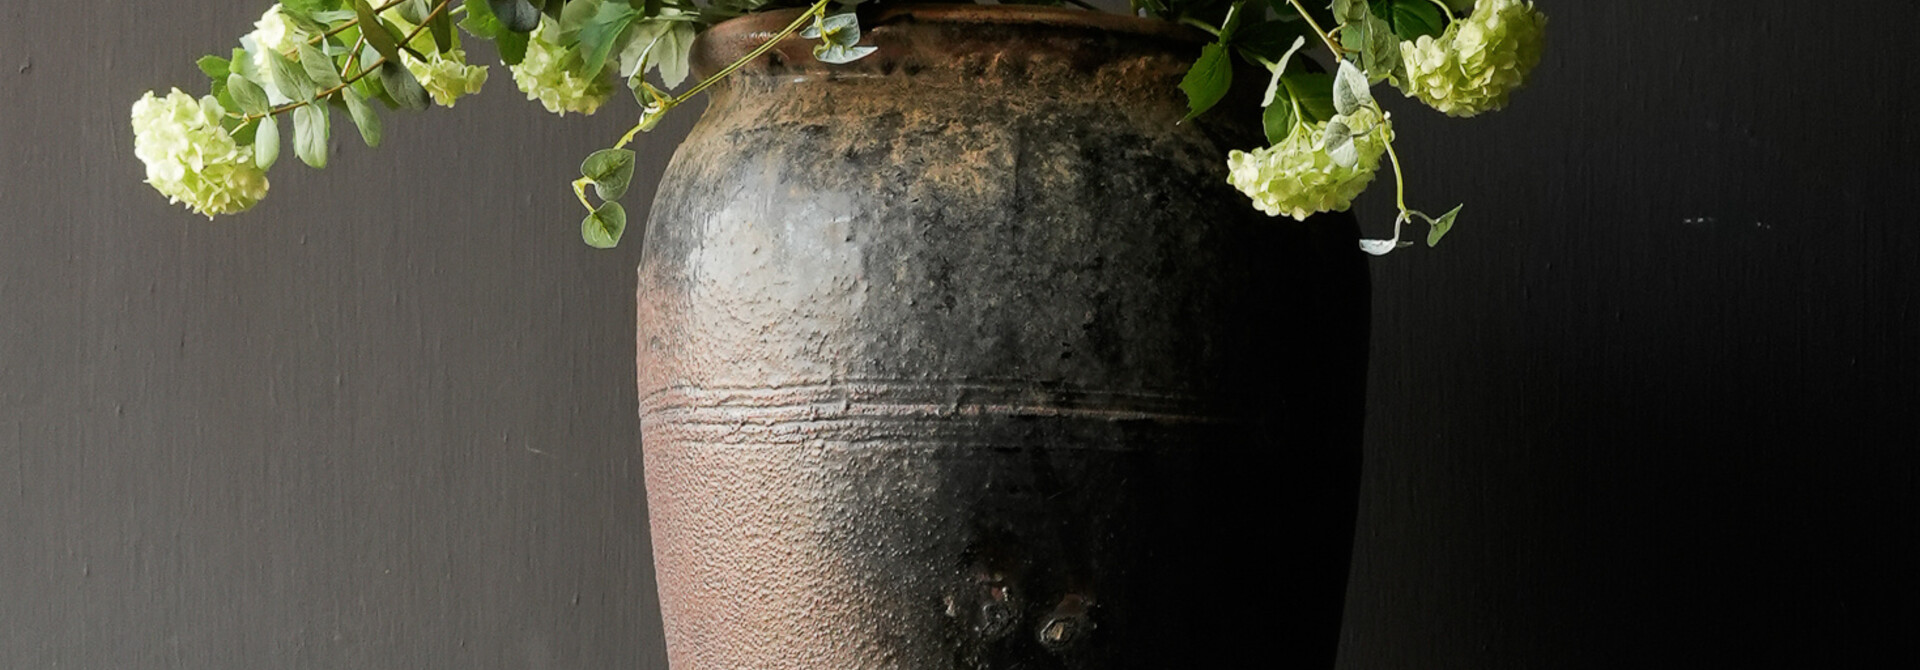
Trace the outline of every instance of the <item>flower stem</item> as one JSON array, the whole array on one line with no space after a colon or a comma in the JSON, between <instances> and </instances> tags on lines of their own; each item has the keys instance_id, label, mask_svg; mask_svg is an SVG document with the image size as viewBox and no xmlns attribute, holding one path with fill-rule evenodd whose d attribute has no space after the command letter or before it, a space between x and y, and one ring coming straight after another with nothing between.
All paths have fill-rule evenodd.
<instances>
[{"instance_id":1,"label":"flower stem","mask_svg":"<svg viewBox=\"0 0 1920 670\"><path fill-rule=\"evenodd\" d=\"M1321 27L1299 0L1289 0L1290 3L1326 45L1336 59L1341 58L1344 52L1331 38L1328 32Z\"/></svg>"},{"instance_id":2,"label":"flower stem","mask_svg":"<svg viewBox=\"0 0 1920 670\"><path fill-rule=\"evenodd\" d=\"M358 18L351 19L329 31L308 40L308 44L317 46L322 41L358 24ZM372 13L377 14L402 4L408 0L392 0L373 9ZM452 0L442 0L441 5L447 5ZM426 19L431 20L431 13Z\"/></svg>"},{"instance_id":3,"label":"flower stem","mask_svg":"<svg viewBox=\"0 0 1920 670\"><path fill-rule=\"evenodd\" d=\"M808 20L823 17L827 6L833 0L819 0L801 13L794 21L743 57L698 83L686 92L667 98L661 98L655 93L655 104L659 109L650 109L643 112L642 120L625 133L614 148L623 148L639 134L651 126L649 121L711 87L774 48L784 39L800 29Z\"/></svg>"},{"instance_id":4,"label":"flower stem","mask_svg":"<svg viewBox=\"0 0 1920 670\"><path fill-rule=\"evenodd\" d=\"M350 71L354 69L363 48L366 42L366 38L363 33L354 43L350 49L348 58L343 66L342 71Z\"/></svg>"},{"instance_id":5,"label":"flower stem","mask_svg":"<svg viewBox=\"0 0 1920 670\"><path fill-rule=\"evenodd\" d=\"M1178 23L1202 30L1217 38L1221 35L1221 30L1203 21L1184 15L1179 18Z\"/></svg>"},{"instance_id":6,"label":"flower stem","mask_svg":"<svg viewBox=\"0 0 1920 670\"><path fill-rule=\"evenodd\" d=\"M801 28L809 18L824 17L826 7L832 0L818 0L784 29L771 37L764 43L745 56L724 68L719 72L702 81L688 91L673 98L671 104L676 105L705 90L774 48L781 41Z\"/></svg>"},{"instance_id":7,"label":"flower stem","mask_svg":"<svg viewBox=\"0 0 1920 670\"><path fill-rule=\"evenodd\" d=\"M1394 148L1391 136L1391 127L1389 123L1388 135L1385 144L1394 172L1396 187L1397 206L1403 212L1407 211L1407 206L1405 202L1405 189L1403 172L1401 162Z\"/></svg>"},{"instance_id":8,"label":"flower stem","mask_svg":"<svg viewBox=\"0 0 1920 670\"><path fill-rule=\"evenodd\" d=\"M575 194L584 207L591 211L596 211L594 207L587 198L585 190L587 186L593 184L593 179L588 177L583 177L572 182L572 186Z\"/></svg>"}]
</instances>

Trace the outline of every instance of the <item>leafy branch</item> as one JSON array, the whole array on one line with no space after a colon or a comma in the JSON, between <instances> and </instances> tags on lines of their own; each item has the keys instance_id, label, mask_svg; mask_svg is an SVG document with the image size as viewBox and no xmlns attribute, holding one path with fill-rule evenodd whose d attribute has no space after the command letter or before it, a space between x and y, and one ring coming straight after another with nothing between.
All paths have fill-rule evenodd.
<instances>
[{"instance_id":1,"label":"leafy branch","mask_svg":"<svg viewBox=\"0 0 1920 670\"><path fill-rule=\"evenodd\" d=\"M575 195L588 214L581 224L583 239L595 248L611 248L617 244L625 229L627 213L617 200L628 190L636 154L626 148L640 133L652 130L668 112L725 79L778 46L780 42L812 23L811 36L824 40L815 55L826 59L836 46L850 60L872 53L873 47L856 47L860 33L851 13L838 16L847 17L836 26L828 26L827 6L834 0L817 0L783 29L746 54L678 95L669 95L646 82L643 77L634 79L636 97L646 96L640 119L613 146L590 155L582 164L582 176L571 183ZM591 185L603 203L595 207L585 193ZM644 74L644 62L658 41L648 44L640 57Z\"/></svg>"},{"instance_id":2,"label":"leafy branch","mask_svg":"<svg viewBox=\"0 0 1920 670\"><path fill-rule=\"evenodd\" d=\"M828 9L861 0L393 0L278 0L229 58L207 55L197 63L211 81L211 94L196 99L176 89L162 98L149 93L133 107L136 152L149 167L149 183L168 197L208 216L244 211L265 195L264 171L276 161L280 139L276 117L292 115L294 148L303 161L317 168L326 166L330 105L344 106L369 147L379 145L382 125L369 100L391 108L422 109L480 91L488 70L466 62L452 16L463 13L459 31L494 44L520 89L555 113L593 113L607 100L616 71L641 105L639 117L612 147L589 155L571 189L589 213L581 233L592 247L617 245L626 221L620 203L634 172L633 139L657 126L664 115L731 76L793 36L816 40L814 58L837 65L869 56L855 13ZM1304 220L1315 212L1344 211L1374 178L1383 157L1393 170L1398 212L1392 240L1363 240L1363 248L1378 254L1399 246L1402 225L1418 220L1430 225L1429 245L1449 231L1459 207L1437 218L1407 207L1405 169L1394 145L1394 121L1369 90L1383 81L1451 116L1472 116L1501 107L1539 61L1546 20L1527 0L1475 0L1471 16L1457 16L1445 0L1331 0L1325 4L1289 0L1128 0L1135 12L1190 26L1214 36L1180 82L1193 120L1225 100L1233 82L1236 57L1269 70L1260 117L1269 147L1229 152L1230 182L1263 211ZM688 79L693 41L708 26L744 13L800 8L791 22L736 60L677 94L671 92ZM1332 71L1296 54L1312 40L1326 47L1336 67ZM1087 7L1085 0L1038 0Z\"/></svg>"}]
</instances>

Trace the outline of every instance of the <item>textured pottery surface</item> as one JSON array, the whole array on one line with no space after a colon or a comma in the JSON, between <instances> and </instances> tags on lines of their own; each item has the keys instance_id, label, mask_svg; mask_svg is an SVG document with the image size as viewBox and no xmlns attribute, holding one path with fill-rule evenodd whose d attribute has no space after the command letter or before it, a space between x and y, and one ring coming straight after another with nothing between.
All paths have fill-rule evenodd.
<instances>
[{"instance_id":1,"label":"textured pottery surface","mask_svg":"<svg viewBox=\"0 0 1920 670\"><path fill-rule=\"evenodd\" d=\"M647 224L638 290L638 363L647 487L670 661L676 670L819 669L1331 667L1351 538L1366 341L1366 277L1350 217L1324 217L1305 224L1261 216L1223 181L1226 149L1258 144L1258 127L1212 119L1185 123L1177 82L1200 48L1196 36L1166 23L1049 9L922 6L865 16L875 55L845 67L818 64L796 38L716 90L709 111L676 155ZM781 28L793 15L775 12L722 24L701 39L695 66L712 72Z\"/></svg>"}]
</instances>

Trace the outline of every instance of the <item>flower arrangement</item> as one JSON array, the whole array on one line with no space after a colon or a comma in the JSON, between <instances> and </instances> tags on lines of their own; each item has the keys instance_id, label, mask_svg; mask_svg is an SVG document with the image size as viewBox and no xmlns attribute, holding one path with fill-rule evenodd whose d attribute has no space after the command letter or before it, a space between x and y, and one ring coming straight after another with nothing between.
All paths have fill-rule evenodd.
<instances>
[{"instance_id":1,"label":"flower arrangement","mask_svg":"<svg viewBox=\"0 0 1920 670\"><path fill-rule=\"evenodd\" d=\"M595 114L624 82L639 106L636 124L613 147L588 155L572 188L587 212L581 234L591 247L612 248L625 232L626 214L619 202L633 174L635 154L625 146L669 112L792 34L818 41L813 54L824 63L847 63L868 55L852 0L279 0L227 56L207 55L197 63L210 80L210 92L198 98L175 88L162 97L150 91L131 108L136 154L147 167L147 183L174 202L209 217L243 212L264 198L287 121L295 156L314 168L326 167L330 112L344 110L369 147L382 141L379 108L410 110L452 106L489 82L489 68L467 62L462 37L492 41L518 89L554 114ZM1468 117L1502 108L1540 60L1546 20L1528 0L1334 0L1326 5L1298 0L1129 0L1134 13L1192 26L1213 36L1181 83L1193 119L1219 105L1233 86L1264 85L1260 103L1268 146L1231 150L1226 157L1230 182L1265 214L1303 220L1316 212L1344 211L1375 178L1384 157L1394 172L1398 210L1391 239L1361 241L1364 250L1379 255L1402 246L1401 228L1416 219L1429 225L1427 242L1435 245L1454 223L1460 207L1436 217L1407 207L1392 115L1378 105L1372 88L1383 81L1447 116ZM702 81L687 85L691 45L704 28L747 12L801 8L800 16L760 48ZM1267 70L1266 82L1234 82L1235 57ZM1335 65L1330 69L1298 55L1310 45L1325 48ZM1038 0L1089 7L1080 0Z\"/></svg>"}]
</instances>

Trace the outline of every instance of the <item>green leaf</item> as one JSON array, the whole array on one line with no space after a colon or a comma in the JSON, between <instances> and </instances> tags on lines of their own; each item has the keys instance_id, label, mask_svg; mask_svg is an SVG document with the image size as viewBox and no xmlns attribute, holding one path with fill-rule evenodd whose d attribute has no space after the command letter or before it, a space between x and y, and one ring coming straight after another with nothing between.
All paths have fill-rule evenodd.
<instances>
[{"instance_id":1,"label":"green leaf","mask_svg":"<svg viewBox=\"0 0 1920 670\"><path fill-rule=\"evenodd\" d=\"M630 80L637 75L642 75L651 62L655 61L654 53L659 47L670 27L669 22L660 20L643 20L634 24L619 55L619 75Z\"/></svg>"},{"instance_id":2,"label":"green leaf","mask_svg":"<svg viewBox=\"0 0 1920 670\"><path fill-rule=\"evenodd\" d=\"M1435 247L1451 228L1464 205L1460 205L1433 221L1427 238L1427 244L1431 247Z\"/></svg>"},{"instance_id":3,"label":"green leaf","mask_svg":"<svg viewBox=\"0 0 1920 670\"><path fill-rule=\"evenodd\" d=\"M618 3L607 3L600 5L598 12L583 25L578 34L578 42L585 60L583 72L598 74L602 71L618 37L641 15L629 6Z\"/></svg>"},{"instance_id":4,"label":"green leaf","mask_svg":"<svg viewBox=\"0 0 1920 670\"><path fill-rule=\"evenodd\" d=\"M522 33L507 32L494 41L504 64L511 65L518 65L523 62L530 39L528 34Z\"/></svg>"},{"instance_id":5,"label":"green leaf","mask_svg":"<svg viewBox=\"0 0 1920 670\"><path fill-rule=\"evenodd\" d=\"M233 100L228 90L227 82L223 80L211 82L210 94L227 109L239 109L239 105ZM220 121L225 126L231 126L238 122L230 117Z\"/></svg>"},{"instance_id":6,"label":"green leaf","mask_svg":"<svg viewBox=\"0 0 1920 670\"><path fill-rule=\"evenodd\" d=\"M451 19L451 5L449 9L438 13L427 24L439 52L443 54L447 53L454 49L456 45Z\"/></svg>"},{"instance_id":7,"label":"green leaf","mask_svg":"<svg viewBox=\"0 0 1920 670\"><path fill-rule=\"evenodd\" d=\"M1358 164L1358 149L1353 140L1354 133L1341 118L1327 122L1321 142L1322 147L1335 164L1345 168L1352 168Z\"/></svg>"},{"instance_id":8,"label":"green leaf","mask_svg":"<svg viewBox=\"0 0 1920 670\"><path fill-rule=\"evenodd\" d=\"M509 30L493 12L490 0L465 0L466 17L461 21L460 26L471 34L484 39L494 41L503 62L508 65L519 65L524 59L529 40L528 33Z\"/></svg>"},{"instance_id":9,"label":"green leaf","mask_svg":"<svg viewBox=\"0 0 1920 670\"><path fill-rule=\"evenodd\" d=\"M366 0L351 0L358 18L360 31L370 45L387 61L396 63L400 62L400 53L397 40L386 29Z\"/></svg>"},{"instance_id":10,"label":"green leaf","mask_svg":"<svg viewBox=\"0 0 1920 670\"><path fill-rule=\"evenodd\" d=\"M1373 256L1383 256L1391 252L1399 246L1396 240L1386 239L1360 239L1359 244L1362 251Z\"/></svg>"},{"instance_id":11,"label":"green leaf","mask_svg":"<svg viewBox=\"0 0 1920 670\"><path fill-rule=\"evenodd\" d=\"M862 34L857 15L851 11L827 16L822 24L821 40L849 48L857 45L861 38Z\"/></svg>"},{"instance_id":12,"label":"green leaf","mask_svg":"<svg viewBox=\"0 0 1920 670\"><path fill-rule=\"evenodd\" d=\"M578 36L581 29L595 18L609 3L604 0L574 0L566 3L555 18L558 38L557 43L563 46L572 46L578 42ZM631 10L631 6L620 0L615 0L612 4Z\"/></svg>"},{"instance_id":13,"label":"green leaf","mask_svg":"<svg viewBox=\"0 0 1920 670\"><path fill-rule=\"evenodd\" d=\"M1336 72L1331 95L1336 113L1342 115L1348 115L1371 104L1373 101L1366 75L1350 62L1342 60Z\"/></svg>"},{"instance_id":14,"label":"green leaf","mask_svg":"<svg viewBox=\"0 0 1920 670\"><path fill-rule=\"evenodd\" d=\"M280 0L285 10L308 13L339 9L342 5L342 0Z\"/></svg>"},{"instance_id":15,"label":"green leaf","mask_svg":"<svg viewBox=\"0 0 1920 670\"><path fill-rule=\"evenodd\" d=\"M1361 20L1370 12L1365 0L1333 0L1331 4L1331 10L1335 18L1342 24L1353 23Z\"/></svg>"},{"instance_id":16,"label":"green leaf","mask_svg":"<svg viewBox=\"0 0 1920 670\"><path fill-rule=\"evenodd\" d=\"M658 67L662 82L668 89L676 88L687 79L690 71L690 54L697 33L691 25L684 22L677 22L661 36L661 43L655 48L652 58ZM850 56L849 61L864 56L865 53Z\"/></svg>"},{"instance_id":17,"label":"green leaf","mask_svg":"<svg viewBox=\"0 0 1920 670\"><path fill-rule=\"evenodd\" d=\"M852 11L823 17L816 16L814 24L803 30L802 36L811 39L822 40L812 51L817 61L832 64L842 64L852 62L875 52L878 48L871 46L860 46L861 31L857 16ZM689 47L691 40L683 40L677 43L670 43L662 46L672 46L676 52ZM677 28L667 36L672 38L681 31ZM662 67L663 79L667 72L664 61Z\"/></svg>"},{"instance_id":18,"label":"green leaf","mask_svg":"<svg viewBox=\"0 0 1920 670\"><path fill-rule=\"evenodd\" d=\"M620 148L611 148L594 152L583 163L581 169L583 176L593 180L597 195L604 201L618 200L625 194L633 177L636 155L633 151Z\"/></svg>"},{"instance_id":19,"label":"green leaf","mask_svg":"<svg viewBox=\"0 0 1920 670\"><path fill-rule=\"evenodd\" d=\"M207 55L199 59L196 64L209 79L217 82L226 80L231 71L229 60L212 55Z\"/></svg>"},{"instance_id":20,"label":"green leaf","mask_svg":"<svg viewBox=\"0 0 1920 670\"><path fill-rule=\"evenodd\" d=\"M234 48L232 52L232 58L229 62L230 73L237 74L257 83L268 81L267 73L257 72L253 59L250 53L240 48Z\"/></svg>"},{"instance_id":21,"label":"green leaf","mask_svg":"<svg viewBox=\"0 0 1920 670\"><path fill-rule=\"evenodd\" d=\"M1282 82L1288 93L1299 105L1303 121L1310 124L1328 121L1337 115L1332 99L1333 75L1326 73L1296 73L1282 76Z\"/></svg>"},{"instance_id":22,"label":"green leaf","mask_svg":"<svg viewBox=\"0 0 1920 670\"><path fill-rule=\"evenodd\" d=\"M231 63L228 59L210 55L197 60L196 64L210 80L210 93L222 102L230 107L237 108L228 91L228 78L233 73Z\"/></svg>"},{"instance_id":23,"label":"green leaf","mask_svg":"<svg viewBox=\"0 0 1920 670\"><path fill-rule=\"evenodd\" d=\"M314 12L309 14L309 18L321 24L329 30L349 21L357 18L357 13L349 8ZM344 6L344 2L340 2L339 6Z\"/></svg>"},{"instance_id":24,"label":"green leaf","mask_svg":"<svg viewBox=\"0 0 1920 670\"><path fill-rule=\"evenodd\" d=\"M1216 42L1205 46L1198 61L1183 78L1179 86L1186 94L1190 109L1186 119L1192 119L1209 110L1224 97L1231 85L1232 69L1226 48Z\"/></svg>"},{"instance_id":25,"label":"green leaf","mask_svg":"<svg viewBox=\"0 0 1920 670\"><path fill-rule=\"evenodd\" d=\"M617 202L609 201L603 203L592 213L585 218L581 225L581 234L586 244L592 247L602 249L614 248L620 240L626 227L627 219L625 209Z\"/></svg>"},{"instance_id":26,"label":"green leaf","mask_svg":"<svg viewBox=\"0 0 1920 670\"><path fill-rule=\"evenodd\" d=\"M332 88L342 85L342 80L333 60L324 54L317 48L310 44L303 42L299 45L300 64L307 75L319 88Z\"/></svg>"},{"instance_id":27,"label":"green leaf","mask_svg":"<svg viewBox=\"0 0 1920 670\"><path fill-rule=\"evenodd\" d=\"M1272 67L1270 80L1264 92L1261 104L1263 108L1272 105L1275 100L1281 86L1281 79L1288 67L1292 58L1305 44L1305 37L1296 37L1294 42Z\"/></svg>"},{"instance_id":28,"label":"green leaf","mask_svg":"<svg viewBox=\"0 0 1920 670\"><path fill-rule=\"evenodd\" d=\"M1447 22L1439 8L1430 0L1372 0L1369 7L1374 15L1386 20L1399 40L1412 41L1422 36L1438 37L1445 29Z\"/></svg>"},{"instance_id":29,"label":"green leaf","mask_svg":"<svg viewBox=\"0 0 1920 670\"><path fill-rule=\"evenodd\" d=\"M376 147L381 143L383 134L382 124L376 112L366 101L365 97L352 86L342 90L342 98L351 118L367 146Z\"/></svg>"},{"instance_id":30,"label":"green leaf","mask_svg":"<svg viewBox=\"0 0 1920 670\"><path fill-rule=\"evenodd\" d=\"M1334 0L1334 13L1341 18L1340 39L1342 49L1360 54L1359 63L1371 81L1381 81L1398 67L1400 58L1399 39L1388 22L1375 14L1364 0Z\"/></svg>"},{"instance_id":31,"label":"green leaf","mask_svg":"<svg viewBox=\"0 0 1920 670\"><path fill-rule=\"evenodd\" d=\"M292 8L282 5L280 14L284 20L299 31L309 33L324 32L328 30L327 25L313 14L316 13L302 9Z\"/></svg>"},{"instance_id":32,"label":"green leaf","mask_svg":"<svg viewBox=\"0 0 1920 670\"><path fill-rule=\"evenodd\" d=\"M508 64L518 64L524 52L528 34L515 32L506 28L494 14L487 0L465 0L464 6L466 14L459 24L460 27L476 37L496 42ZM507 58L509 47L505 45L508 41L517 44L519 55Z\"/></svg>"},{"instance_id":33,"label":"green leaf","mask_svg":"<svg viewBox=\"0 0 1920 670\"><path fill-rule=\"evenodd\" d=\"M428 94L411 72L407 68L395 61L388 61L381 64L377 74L388 95L400 109L423 110L429 107L430 99Z\"/></svg>"},{"instance_id":34,"label":"green leaf","mask_svg":"<svg viewBox=\"0 0 1920 670\"><path fill-rule=\"evenodd\" d=\"M814 57L821 62L831 64L845 64L861 59L877 51L877 46L849 46L828 42L824 42L814 48ZM663 76L665 71L663 66Z\"/></svg>"},{"instance_id":35,"label":"green leaf","mask_svg":"<svg viewBox=\"0 0 1920 670\"><path fill-rule=\"evenodd\" d=\"M262 170L268 169L277 161L280 145L280 137L275 118L269 115L259 119L253 145L255 163Z\"/></svg>"},{"instance_id":36,"label":"green leaf","mask_svg":"<svg viewBox=\"0 0 1920 670\"><path fill-rule=\"evenodd\" d=\"M540 10L526 0L488 0L489 9L503 27L510 31L520 33L528 33L538 28L541 18ZM356 0L357 3L365 0Z\"/></svg>"},{"instance_id":37,"label":"green leaf","mask_svg":"<svg viewBox=\"0 0 1920 670\"><path fill-rule=\"evenodd\" d=\"M1268 106L1263 112L1263 125L1266 137L1270 145L1277 145L1285 141L1296 129L1296 121L1293 102L1289 100L1277 100L1275 104Z\"/></svg>"},{"instance_id":38,"label":"green leaf","mask_svg":"<svg viewBox=\"0 0 1920 670\"><path fill-rule=\"evenodd\" d=\"M816 14L815 21L800 32L801 37L808 39L819 39L826 42L850 47L858 43L861 34L857 15L852 12L841 12L843 13L821 16Z\"/></svg>"},{"instance_id":39,"label":"green leaf","mask_svg":"<svg viewBox=\"0 0 1920 670\"><path fill-rule=\"evenodd\" d=\"M254 115L266 114L269 109L269 102L266 92L253 82L237 74L230 74L226 79L226 86L231 98L243 113Z\"/></svg>"},{"instance_id":40,"label":"green leaf","mask_svg":"<svg viewBox=\"0 0 1920 670\"><path fill-rule=\"evenodd\" d=\"M268 49L267 53L270 66L272 83L282 96L290 100L299 101L307 101L313 99L316 88L314 83L306 73L305 69L277 52Z\"/></svg>"},{"instance_id":41,"label":"green leaf","mask_svg":"<svg viewBox=\"0 0 1920 670\"><path fill-rule=\"evenodd\" d=\"M394 8L401 18L411 24L417 25L422 23L430 8L426 0L404 0Z\"/></svg>"},{"instance_id":42,"label":"green leaf","mask_svg":"<svg viewBox=\"0 0 1920 670\"><path fill-rule=\"evenodd\" d=\"M294 146L296 154L303 162L317 169L326 168L328 150L329 130L327 108L320 104L308 104L293 109L294 127Z\"/></svg>"},{"instance_id":43,"label":"green leaf","mask_svg":"<svg viewBox=\"0 0 1920 670\"><path fill-rule=\"evenodd\" d=\"M1399 69L1401 54L1399 38L1385 21L1369 14L1367 21L1368 28L1366 32L1367 38L1362 48L1361 63L1370 81L1382 81L1395 70Z\"/></svg>"},{"instance_id":44,"label":"green leaf","mask_svg":"<svg viewBox=\"0 0 1920 670\"><path fill-rule=\"evenodd\" d=\"M499 23L485 0L465 0L463 6L465 10L465 16L458 25L470 34L485 39L497 39L498 33L506 31Z\"/></svg>"}]
</instances>

